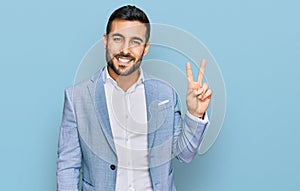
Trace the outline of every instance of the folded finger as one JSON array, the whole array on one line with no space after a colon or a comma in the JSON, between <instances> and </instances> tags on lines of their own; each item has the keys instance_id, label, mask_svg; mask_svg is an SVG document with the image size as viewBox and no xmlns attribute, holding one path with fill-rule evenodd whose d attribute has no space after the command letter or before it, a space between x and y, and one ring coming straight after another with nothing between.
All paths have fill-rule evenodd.
<instances>
[{"instance_id":1,"label":"folded finger","mask_svg":"<svg viewBox=\"0 0 300 191\"><path fill-rule=\"evenodd\" d=\"M202 101L206 100L206 99L211 97L212 95L212 90L210 89L208 89L205 94L203 94L201 99Z\"/></svg>"}]
</instances>

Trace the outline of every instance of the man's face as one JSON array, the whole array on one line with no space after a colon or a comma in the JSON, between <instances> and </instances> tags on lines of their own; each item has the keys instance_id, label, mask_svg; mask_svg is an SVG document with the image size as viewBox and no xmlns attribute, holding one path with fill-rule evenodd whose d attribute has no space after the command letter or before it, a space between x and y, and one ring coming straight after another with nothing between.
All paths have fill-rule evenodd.
<instances>
[{"instance_id":1,"label":"man's face","mask_svg":"<svg viewBox=\"0 0 300 191\"><path fill-rule=\"evenodd\" d=\"M110 34L104 34L104 46L106 49L106 58L108 66L118 75L127 76L137 71L141 63L143 56L147 54L149 47L149 43L146 42L146 25L138 21L115 20L112 22Z\"/></svg>"}]
</instances>

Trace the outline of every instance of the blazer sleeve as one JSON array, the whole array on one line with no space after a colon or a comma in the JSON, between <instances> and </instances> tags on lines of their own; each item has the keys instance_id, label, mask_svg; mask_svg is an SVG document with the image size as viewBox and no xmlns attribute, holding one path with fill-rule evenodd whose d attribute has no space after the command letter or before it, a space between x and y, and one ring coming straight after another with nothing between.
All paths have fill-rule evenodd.
<instances>
[{"instance_id":1,"label":"blazer sleeve","mask_svg":"<svg viewBox=\"0 0 300 191\"><path fill-rule=\"evenodd\" d=\"M65 92L65 96L63 114L61 126L60 131L58 148L57 171L57 191L79 191L79 182L80 172L82 161L82 156L77 127L73 104L72 103L72 89L67 89Z\"/></svg>"},{"instance_id":2,"label":"blazer sleeve","mask_svg":"<svg viewBox=\"0 0 300 191\"><path fill-rule=\"evenodd\" d=\"M179 104L178 97L176 93L173 94L175 94L174 99L175 97L174 116L174 131L173 150L173 154L179 161L187 163L191 162L197 153L202 140L203 140L203 136L205 131L209 124L208 117L207 119L207 114L205 114L205 120L196 120L186 113L184 118L182 121L181 114Z\"/></svg>"}]
</instances>

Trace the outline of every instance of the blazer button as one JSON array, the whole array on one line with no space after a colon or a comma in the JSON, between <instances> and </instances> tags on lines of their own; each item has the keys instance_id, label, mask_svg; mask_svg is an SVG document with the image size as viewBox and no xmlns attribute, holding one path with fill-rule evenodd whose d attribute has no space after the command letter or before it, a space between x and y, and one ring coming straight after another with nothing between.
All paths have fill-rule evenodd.
<instances>
[{"instance_id":1,"label":"blazer button","mask_svg":"<svg viewBox=\"0 0 300 191\"><path fill-rule=\"evenodd\" d=\"M110 164L110 169L113 170L115 170L116 166L112 164L111 166Z\"/></svg>"}]
</instances>

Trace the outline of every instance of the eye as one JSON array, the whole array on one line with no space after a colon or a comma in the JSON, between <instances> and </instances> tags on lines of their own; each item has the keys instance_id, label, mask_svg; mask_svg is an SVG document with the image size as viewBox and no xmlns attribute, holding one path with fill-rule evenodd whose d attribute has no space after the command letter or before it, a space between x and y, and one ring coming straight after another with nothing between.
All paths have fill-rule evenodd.
<instances>
[{"instance_id":1,"label":"eye","mask_svg":"<svg viewBox=\"0 0 300 191\"><path fill-rule=\"evenodd\" d=\"M141 41L139 40L132 40L132 42L131 42L133 46L140 46L141 45Z\"/></svg>"},{"instance_id":2,"label":"eye","mask_svg":"<svg viewBox=\"0 0 300 191\"><path fill-rule=\"evenodd\" d=\"M116 42L121 42L122 40L122 38L120 37L113 37L113 41Z\"/></svg>"}]
</instances>

